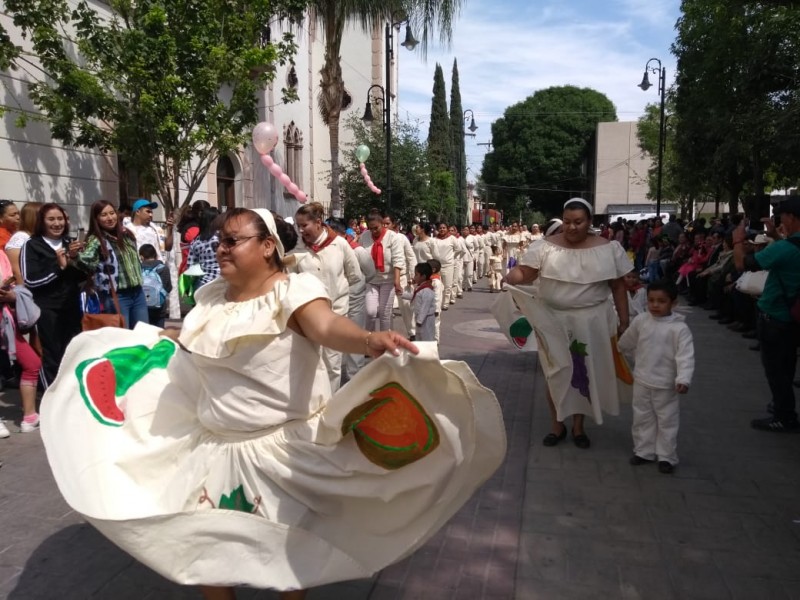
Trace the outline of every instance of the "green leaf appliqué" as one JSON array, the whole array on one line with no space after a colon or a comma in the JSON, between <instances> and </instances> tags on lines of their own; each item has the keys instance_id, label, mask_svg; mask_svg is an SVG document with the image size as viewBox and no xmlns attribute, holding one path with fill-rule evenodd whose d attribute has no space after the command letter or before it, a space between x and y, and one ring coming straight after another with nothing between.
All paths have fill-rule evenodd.
<instances>
[{"instance_id":1,"label":"green leaf appliqu\u00e9","mask_svg":"<svg viewBox=\"0 0 800 600\"><path fill-rule=\"evenodd\" d=\"M254 505L248 502L243 489L243 485L241 485L231 491L229 495L222 495L218 504L218 508L222 509L235 510L248 513L252 513L254 509Z\"/></svg>"}]
</instances>

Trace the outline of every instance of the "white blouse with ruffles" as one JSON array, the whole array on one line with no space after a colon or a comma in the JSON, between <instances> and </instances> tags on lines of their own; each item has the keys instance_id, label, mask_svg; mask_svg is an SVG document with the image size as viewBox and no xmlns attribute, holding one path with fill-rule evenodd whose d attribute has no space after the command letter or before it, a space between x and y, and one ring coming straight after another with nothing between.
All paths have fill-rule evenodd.
<instances>
[{"instance_id":1,"label":"white blouse with ruffles","mask_svg":"<svg viewBox=\"0 0 800 600\"><path fill-rule=\"evenodd\" d=\"M261 297L241 302L229 302L224 298L229 284L223 279L218 279L198 290L195 296L197 305L186 317L179 340L190 351L202 381L203 394L198 400L198 418L207 429L217 433L255 431L278 425L294 419L305 419L317 411L331 395L328 374L320 358L320 347L288 328L289 319L295 310L317 298L329 299L323 283L312 274L290 274L287 280L277 282L271 291Z\"/></svg>"},{"instance_id":2,"label":"white blouse with ruffles","mask_svg":"<svg viewBox=\"0 0 800 600\"><path fill-rule=\"evenodd\" d=\"M539 286L537 296L554 308L563 310L575 308L584 308L600 304L609 298L610 290L608 283L624 275L633 269L633 265L622 247L616 241L588 248L574 249L561 247L548 241L543 241L532 245L520 260L520 264L538 270Z\"/></svg>"}]
</instances>

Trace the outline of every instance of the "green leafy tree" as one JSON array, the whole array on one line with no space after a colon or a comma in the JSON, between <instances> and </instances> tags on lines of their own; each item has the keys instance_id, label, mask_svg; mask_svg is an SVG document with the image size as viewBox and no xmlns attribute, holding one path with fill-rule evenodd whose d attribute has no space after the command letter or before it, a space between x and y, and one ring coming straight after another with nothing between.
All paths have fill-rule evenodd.
<instances>
[{"instance_id":1,"label":"green leafy tree","mask_svg":"<svg viewBox=\"0 0 800 600\"><path fill-rule=\"evenodd\" d=\"M430 191L427 153L425 143L420 141L419 129L416 124L401 121L393 124L392 153L394 182L391 210L402 222L409 224L414 218L432 219L439 209L438 200L433 197ZM366 144L373 151L366 164L371 178L376 182L385 181L386 175L385 161L379 149L385 146L385 134L382 128L367 127L359 118L353 117L347 121L347 126L353 131L355 142L345 148L341 183L343 196L346 200L344 211L347 218L366 215L371 208L387 209L384 195L377 196L368 189L361 174L354 152L355 146Z\"/></svg>"},{"instance_id":2,"label":"green leafy tree","mask_svg":"<svg viewBox=\"0 0 800 600\"><path fill-rule=\"evenodd\" d=\"M257 118L257 91L274 79L276 64L289 60L295 49L290 35L277 43L265 44L261 38L264 24L279 11L294 12L303 5L292 0L279 4L265 0L194 0L190 4L165 0L110 0L111 18L104 18L85 0L75 4L62 0L6 0L6 9L31 44L33 53L40 62L45 76L30 85L29 94L49 123L53 137L67 145L116 152L127 167L134 168L168 211L178 207L177 191L181 183L188 191L182 202L187 205L217 158L244 145Z\"/></svg>"},{"instance_id":3,"label":"green leafy tree","mask_svg":"<svg viewBox=\"0 0 800 600\"><path fill-rule=\"evenodd\" d=\"M451 222L455 217L455 211L448 208L457 206L455 194L455 179L453 175L453 148L450 118L448 112L446 89L442 67L437 63L435 69L431 113L427 141L428 159L432 192L440 198L440 211L439 218Z\"/></svg>"},{"instance_id":4,"label":"green leafy tree","mask_svg":"<svg viewBox=\"0 0 800 600\"><path fill-rule=\"evenodd\" d=\"M677 159L683 172L695 171L694 179L687 177L684 183L695 193L706 190L727 201L731 212L737 211L740 196L762 197L770 181L796 181L800 170L797 159L800 154L800 95L800 8L794 3L776 3L712 0L684 0L681 5L682 15L677 24L678 35L672 49L678 60L675 111L678 117L675 142Z\"/></svg>"},{"instance_id":5,"label":"green leafy tree","mask_svg":"<svg viewBox=\"0 0 800 600\"><path fill-rule=\"evenodd\" d=\"M593 143L598 122L616 121L615 105L603 94L591 89L572 86L560 86L541 90L521 102L507 108L503 116L492 124L493 150L485 156L482 172L483 180L499 210L516 215L530 204L530 208L548 214L556 213L563 202L571 197L582 196L591 199Z\"/></svg>"},{"instance_id":6,"label":"green leafy tree","mask_svg":"<svg viewBox=\"0 0 800 600\"><path fill-rule=\"evenodd\" d=\"M452 74L450 104L451 164L455 182L456 211L460 222L465 222L464 215L466 211L466 162L463 109L461 98L459 76L457 60L454 60Z\"/></svg>"},{"instance_id":7,"label":"green leafy tree","mask_svg":"<svg viewBox=\"0 0 800 600\"><path fill-rule=\"evenodd\" d=\"M463 0L392 0L386 1L364 0L310 0L310 6L323 31L325 49L320 83L319 104L321 116L329 131L331 162L331 207L334 212L341 211L339 143L340 118L345 92L341 63L341 47L345 26L349 23L359 23L365 31L370 31L388 21L395 21L395 15L404 15L420 36L421 47L424 54L430 40L437 31L440 41L448 43L452 35L452 24ZM395 49L400 45L395 41Z\"/></svg>"}]
</instances>

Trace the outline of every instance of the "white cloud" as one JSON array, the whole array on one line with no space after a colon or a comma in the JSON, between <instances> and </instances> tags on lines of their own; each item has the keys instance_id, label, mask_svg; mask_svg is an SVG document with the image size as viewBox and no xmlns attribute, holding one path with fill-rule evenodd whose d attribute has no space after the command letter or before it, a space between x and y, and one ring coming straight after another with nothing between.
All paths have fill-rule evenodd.
<instances>
[{"instance_id":1,"label":"white cloud","mask_svg":"<svg viewBox=\"0 0 800 600\"><path fill-rule=\"evenodd\" d=\"M427 133L435 63L442 63L449 94L452 59L457 56L463 108L473 109L478 127L477 138L466 143L471 172L479 172L485 147L476 147L474 143L488 141L491 134L490 124L501 116L507 107L546 87L569 84L596 89L604 93L615 103L619 120L636 120L648 104L659 100L655 86L646 94L637 87L648 58L659 57L667 69L667 85L674 79L674 59L668 50L674 37L673 26L678 14L678 0L620 0L614 5L592 2L591 6L604 5L603 14L594 14L581 5L580 0L548 4L539 2L497 5L488 0L475 0L469 2L455 26L453 44L451 49L431 48L426 62L399 49L400 68L399 111L401 117L421 121L423 138ZM644 14L650 15L645 28L641 26Z\"/></svg>"}]
</instances>

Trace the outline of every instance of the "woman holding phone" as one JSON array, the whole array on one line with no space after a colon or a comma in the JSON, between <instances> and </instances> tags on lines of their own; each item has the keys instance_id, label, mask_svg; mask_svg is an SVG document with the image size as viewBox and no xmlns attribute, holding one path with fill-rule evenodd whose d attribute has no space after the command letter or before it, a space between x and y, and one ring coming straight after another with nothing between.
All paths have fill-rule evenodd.
<instances>
[{"instance_id":1,"label":"woman holding phone","mask_svg":"<svg viewBox=\"0 0 800 600\"><path fill-rule=\"evenodd\" d=\"M20 264L24 285L30 289L34 300L41 310L37 326L41 334L43 383L47 386L55 379L67 345L81 330L81 317L79 284L87 277L74 263L82 244L76 241L69 242L69 219L63 208L56 203L46 203L40 207L33 236L21 247Z\"/></svg>"}]
</instances>

